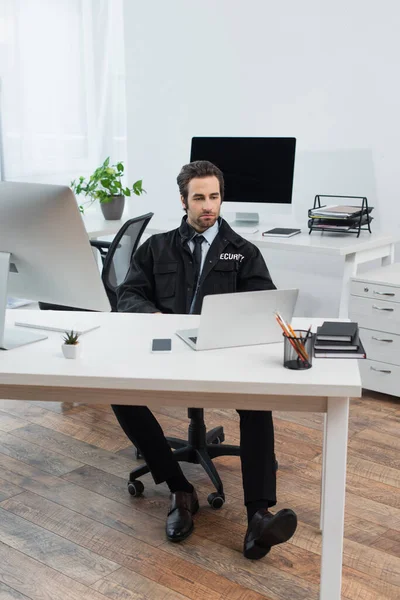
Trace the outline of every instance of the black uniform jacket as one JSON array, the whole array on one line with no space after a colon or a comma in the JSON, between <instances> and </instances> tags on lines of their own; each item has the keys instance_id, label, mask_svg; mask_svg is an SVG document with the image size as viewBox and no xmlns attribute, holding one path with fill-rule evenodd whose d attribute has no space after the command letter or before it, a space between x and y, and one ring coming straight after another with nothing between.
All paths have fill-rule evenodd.
<instances>
[{"instance_id":1,"label":"black uniform jacket","mask_svg":"<svg viewBox=\"0 0 400 600\"><path fill-rule=\"evenodd\" d=\"M187 242L194 236L195 232L188 223L185 215L179 228L170 232L154 235L144 242L133 256L131 266L124 281L117 290L118 312L127 312L150 313L157 312L179 314L185 314L189 312L194 293L195 277L192 253ZM265 262L258 248L232 230L224 220L220 217L218 234L208 250L201 275L193 313L200 314L204 296L212 294L275 289Z\"/></svg>"}]
</instances>

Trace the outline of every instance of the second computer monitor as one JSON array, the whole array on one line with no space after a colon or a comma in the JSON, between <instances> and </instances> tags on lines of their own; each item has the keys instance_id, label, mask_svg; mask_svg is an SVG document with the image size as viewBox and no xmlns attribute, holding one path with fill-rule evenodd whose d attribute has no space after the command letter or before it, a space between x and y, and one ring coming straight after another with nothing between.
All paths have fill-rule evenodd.
<instances>
[{"instance_id":1,"label":"second computer monitor","mask_svg":"<svg viewBox=\"0 0 400 600\"><path fill-rule=\"evenodd\" d=\"M223 173L225 182L225 202L241 203L290 205L292 201L293 179L294 173L296 138L256 137L193 137L191 148L191 161L202 160L208 160L220 168Z\"/></svg>"},{"instance_id":2,"label":"second computer monitor","mask_svg":"<svg viewBox=\"0 0 400 600\"><path fill-rule=\"evenodd\" d=\"M76 200L71 190L65 186L16 182L0 182L0 348L9 349L35 340L35 334L15 327L5 328L4 322L7 293L13 296L96 311L111 311L110 305Z\"/></svg>"}]
</instances>

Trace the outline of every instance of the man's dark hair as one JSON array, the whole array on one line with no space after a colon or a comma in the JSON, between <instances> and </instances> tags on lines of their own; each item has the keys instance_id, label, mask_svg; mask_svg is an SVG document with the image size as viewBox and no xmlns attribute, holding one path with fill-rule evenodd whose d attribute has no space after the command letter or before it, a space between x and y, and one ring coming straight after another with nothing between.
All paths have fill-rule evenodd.
<instances>
[{"instance_id":1,"label":"man's dark hair","mask_svg":"<svg viewBox=\"0 0 400 600\"><path fill-rule=\"evenodd\" d=\"M188 203L188 187L191 180L195 178L202 178L212 176L216 176L219 182L221 201L223 201L224 193L224 180L222 171L212 163L208 161L199 160L187 164L183 166L177 178L180 193L184 200L184 203L187 209Z\"/></svg>"}]
</instances>

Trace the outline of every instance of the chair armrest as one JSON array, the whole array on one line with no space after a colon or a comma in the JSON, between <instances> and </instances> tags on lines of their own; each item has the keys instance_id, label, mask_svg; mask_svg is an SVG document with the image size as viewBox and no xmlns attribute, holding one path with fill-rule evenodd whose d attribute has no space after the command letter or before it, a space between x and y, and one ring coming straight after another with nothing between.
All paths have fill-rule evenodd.
<instances>
[{"instance_id":1,"label":"chair armrest","mask_svg":"<svg viewBox=\"0 0 400 600\"><path fill-rule=\"evenodd\" d=\"M90 240L91 247L92 246L96 248L100 251L103 249L107 249L107 251L110 247L112 242L108 242L103 240Z\"/></svg>"}]
</instances>

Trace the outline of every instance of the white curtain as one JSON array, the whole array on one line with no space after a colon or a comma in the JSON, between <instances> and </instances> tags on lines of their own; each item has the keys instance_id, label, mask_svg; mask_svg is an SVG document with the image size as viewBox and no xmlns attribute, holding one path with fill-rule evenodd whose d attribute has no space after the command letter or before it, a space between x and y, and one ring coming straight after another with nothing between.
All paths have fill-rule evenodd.
<instances>
[{"instance_id":1,"label":"white curtain","mask_svg":"<svg viewBox=\"0 0 400 600\"><path fill-rule=\"evenodd\" d=\"M123 27L123 0L0 0L0 73L1 83L0 100L4 179L67 184L79 175L87 175L109 155L113 162L126 159L125 77Z\"/></svg>"}]
</instances>

